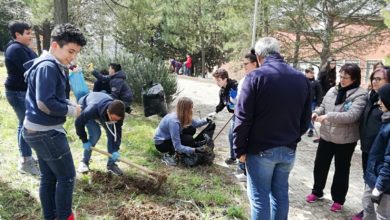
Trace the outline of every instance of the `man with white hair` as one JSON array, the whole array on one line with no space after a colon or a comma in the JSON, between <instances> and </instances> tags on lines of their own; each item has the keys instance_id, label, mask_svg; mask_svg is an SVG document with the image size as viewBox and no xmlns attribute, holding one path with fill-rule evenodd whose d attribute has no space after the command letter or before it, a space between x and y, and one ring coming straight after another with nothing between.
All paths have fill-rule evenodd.
<instances>
[{"instance_id":1,"label":"man with white hair","mask_svg":"<svg viewBox=\"0 0 390 220\"><path fill-rule=\"evenodd\" d=\"M307 131L311 116L310 83L301 72L297 71L284 61L280 54L280 46L276 39L269 37L263 37L256 42L255 49L258 61L261 66L247 75L242 87L239 99L235 110L236 122L233 135L236 155L240 162L246 162L248 188L248 195L251 205L251 213L252 219L287 219L289 206L288 191L288 179L295 160L295 152L297 144L300 140L302 135Z\"/></svg>"}]
</instances>

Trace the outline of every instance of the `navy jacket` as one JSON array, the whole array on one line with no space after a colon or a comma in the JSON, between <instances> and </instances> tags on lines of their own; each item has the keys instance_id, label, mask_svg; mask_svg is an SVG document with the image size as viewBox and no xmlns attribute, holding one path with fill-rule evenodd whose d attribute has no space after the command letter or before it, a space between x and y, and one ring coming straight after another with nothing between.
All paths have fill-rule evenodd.
<instances>
[{"instance_id":1,"label":"navy jacket","mask_svg":"<svg viewBox=\"0 0 390 220\"><path fill-rule=\"evenodd\" d=\"M390 112L386 112L387 114L387 118L383 120L383 124L372 146L372 148L369 154L365 176L364 175L365 183L371 188L376 188L380 191L386 194L390 194Z\"/></svg>"},{"instance_id":2,"label":"navy jacket","mask_svg":"<svg viewBox=\"0 0 390 220\"><path fill-rule=\"evenodd\" d=\"M378 100L378 96L376 92L372 91L370 94L367 104L364 109L361 117L360 120L359 128L361 145L361 150L366 153L369 153L371 149L373 143L379 131L382 124L382 122L381 117L383 112L379 109Z\"/></svg>"},{"instance_id":3,"label":"navy jacket","mask_svg":"<svg viewBox=\"0 0 390 220\"><path fill-rule=\"evenodd\" d=\"M68 108L71 108L66 98L66 92L67 76L65 73L64 68L58 64L52 55L48 53L49 54L42 55L38 58L25 64L26 68L30 67L25 74L28 87L25 104L26 108L26 113L25 117L31 122L41 125L48 126L63 124L66 120L66 116L68 113Z\"/></svg>"},{"instance_id":4,"label":"navy jacket","mask_svg":"<svg viewBox=\"0 0 390 220\"><path fill-rule=\"evenodd\" d=\"M127 84L125 80L126 80L126 76L125 72L121 70L110 76L106 76L99 73L98 71L94 70L93 75L99 80L103 81L109 79L109 82L111 90L111 95L114 99L118 99L122 101L128 106L130 105L133 99L133 94L130 88Z\"/></svg>"},{"instance_id":5,"label":"navy jacket","mask_svg":"<svg viewBox=\"0 0 390 220\"><path fill-rule=\"evenodd\" d=\"M243 83L241 92L235 110L236 121L235 119L234 138L235 151L238 157L245 153L255 154L274 147L283 146L296 149L297 144L300 140L301 135L305 133L308 127L311 117L310 83L304 75L287 64L279 54L273 54L266 57L264 63L258 68L247 75Z\"/></svg>"},{"instance_id":6,"label":"navy jacket","mask_svg":"<svg viewBox=\"0 0 390 220\"><path fill-rule=\"evenodd\" d=\"M235 106L233 105L235 104L231 103L230 96L230 91L233 90L237 91L237 87L238 85L237 81L229 78L227 80L227 84L225 88L221 88L219 92L219 96L220 100L218 105L216 107L215 113L216 111L217 113L223 110L224 107L227 106L227 110L231 113L234 113L234 109L233 109L229 106Z\"/></svg>"},{"instance_id":7,"label":"navy jacket","mask_svg":"<svg viewBox=\"0 0 390 220\"><path fill-rule=\"evenodd\" d=\"M85 128L88 121L93 120L98 120L103 127L104 127L106 131L106 135L113 135L109 132L107 132L107 126L106 124L109 120L107 113L108 106L112 103L113 99L110 95L102 92L92 92L80 98L78 103L82 106L82 111L79 117L75 121L76 132L79 137L84 144L88 141L88 137ZM114 148L118 149L121 143L123 119L115 123L115 125L108 125L111 126L115 126L117 131L116 138L115 142L113 138L113 143L111 143ZM112 130L114 128L109 128Z\"/></svg>"},{"instance_id":8,"label":"navy jacket","mask_svg":"<svg viewBox=\"0 0 390 220\"><path fill-rule=\"evenodd\" d=\"M97 80L97 82L96 80L93 87L93 91L96 92L105 91L105 93L109 94L111 93L111 89L109 83L110 82L106 80L106 81Z\"/></svg>"},{"instance_id":9,"label":"navy jacket","mask_svg":"<svg viewBox=\"0 0 390 220\"><path fill-rule=\"evenodd\" d=\"M27 84L25 81L24 74L27 69L24 68L23 64L37 57L37 54L32 50L26 46L16 41L11 41L6 45L5 58L5 63L7 70L8 75L5 84L6 89L14 91L27 91Z\"/></svg>"}]
</instances>

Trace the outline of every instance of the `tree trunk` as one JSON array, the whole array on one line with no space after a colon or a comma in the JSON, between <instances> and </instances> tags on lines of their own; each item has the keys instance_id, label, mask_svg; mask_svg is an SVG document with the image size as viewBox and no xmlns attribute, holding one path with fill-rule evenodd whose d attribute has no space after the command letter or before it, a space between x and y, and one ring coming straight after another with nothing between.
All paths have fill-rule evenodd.
<instances>
[{"instance_id":1,"label":"tree trunk","mask_svg":"<svg viewBox=\"0 0 390 220\"><path fill-rule=\"evenodd\" d=\"M293 67L296 68L297 68L299 60L299 53L301 41L301 33L299 30L296 34L295 46L294 47L293 63Z\"/></svg>"},{"instance_id":2,"label":"tree trunk","mask_svg":"<svg viewBox=\"0 0 390 220\"><path fill-rule=\"evenodd\" d=\"M205 77L205 51L204 42L203 35L201 35L201 74L204 79Z\"/></svg>"},{"instance_id":3,"label":"tree trunk","mask_svg":"<svg viewBox=\"0 0 390 220\"><path fill-rule=\"evenodd\" d=\"M104 34L101 34L101 42L100 46L101 54L103 54L104 50Z\"/></svg>"},{"instance_id":4,"label":"tree trunk","mask_svg":"<svg viewBox=\"0 0 390 220\"><path fill-rule=\"evenodd\" d=\"M45 20L42 24L42 39L43 49L45 50L49 50L50 45L51 29L51 25L49 20Z\"/></svg>"},{"instance_id":5,"label":"tree trunk","mask_svg":"<svg viewBox=\"0 0 390 220\"><path fill-rule=\"evenodd\" d=\"M263 29L263 33L265 36L269 36L269 28L270 30L269 25L270 25L269 22L269 7L268 2L267 0L263 0Z\"/></svg>"},{"instance_id":6,"label":"tree trunk","mask_svg":"<svg viewBox=\"0 0 390 220\"><path fill-rule=\"evenodd\" d=\"M34 29L35 36L36 40L37 51L39 55L42 53L42 47L41 43L42 43L40 38L41 32L41 31L38 25L35 25L33 29Z\"/></svg>"},{"instance_id":7,"label":"tree trunk","mask_svg":"<svg viewBox=\"0 0 390 220\"><path fill-rule=\"evenodd\" d=\"M63 24L68 22L68 1L66 0L54 0L54 18L55 24Z\"/></svg>"},{"instance_id":8,"label":"tree trunk","mask_svg":"<svg viewBox=\"0 0 390 220\"><path fill-rule=\"evenodd\" d=\"M323 66L327 61L330 56L332 56L331 51L331 42L333 42L334 34L334 27L333 29L334 21L334 17L331 15L334 13L331 13L332 9L333 6L329 4L326 7L330 8L328 10L330 15L326 17L326 21L325 32L323 41L322 45L322 49L320 57L321 59L321 66ZM326 3L327 2L323 3L326 4Z\"/></svg>"}]
</instances>

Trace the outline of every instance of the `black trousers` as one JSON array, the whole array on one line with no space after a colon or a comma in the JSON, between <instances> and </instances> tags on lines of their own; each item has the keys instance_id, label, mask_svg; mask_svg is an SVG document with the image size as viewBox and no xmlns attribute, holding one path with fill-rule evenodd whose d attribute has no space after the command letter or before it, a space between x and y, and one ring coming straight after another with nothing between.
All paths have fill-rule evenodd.
<instances>
[{"instance_id":1,"label":"black trousers","mask_svg":"<svg viewBox=\"0 0 390 220\"><path fill-rule=\"evenodd\" d=\"M201 131L194 139L193 135L194 136L196 132L196 128L192 126L187 127L182 130L182 134L180 136L182 146L183 145L191 147L194 147L196 142L199 141L203 140L204 138L203 134L205 133L209 135L212 138L215 128L215 124L213 123L209 123L206 127L206 128ZM174 147L171 139L167 139L169 140L164 140L163 144L155 145L157 150L162 153L169 153L170 155L174 155L175 153L175 149Z\"/></svg>"},{"instance_id":2,"label":"black trousers","mask_svg":"<svg viewBox=\"0 0 390 220\"><path fill-rule=\"evenodd\" d=\"M366 172L367 166L369 154L370 153L362 152L362 163L363 175L363 179L365 174Z\"/></svg>"},{"instance_id":3,"label":"black trousers","mask_svg":"<svg viewBox=\"0 0 390 220\"><path fill-rule=\"evenodd\" d=\"M357 142L345 144L337 144L320 139L319 142L315 160L314 169L314 184L312 192L315 196L321 197L324 195L323 190L325 186L329 170L333 156L335 159L335 170L332 183L331 190L332 200L337 203L344 204L346 195L348 191L349 184L350 164L353 153L356 146Z\"/></svg>"}]
</instances>

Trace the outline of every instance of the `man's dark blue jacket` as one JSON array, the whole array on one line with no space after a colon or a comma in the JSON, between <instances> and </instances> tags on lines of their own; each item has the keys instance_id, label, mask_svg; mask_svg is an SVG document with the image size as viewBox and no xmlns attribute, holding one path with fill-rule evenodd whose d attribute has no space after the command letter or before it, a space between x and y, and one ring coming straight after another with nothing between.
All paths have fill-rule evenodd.
<instances>
[{"instance_id":1,"label":"man's dark blue jacket","mask_svg":"<svg viewBox=\"0 0 390 220\"><path fill-rule=\"evenodd\" d=\"M16 41L12 41L7 44L5 54L5 63L7 70L8 77L5 82L6 89L14 91L27 91L27 84L25 81L24 74L27 69L24 68L23 64L38 57L37 54L32 50L26 46Z\"/></svg>"},{"instance_id":2,"label":"man's dark blue jacket","mask_svg":"<svg viewBox=\"0 0 390 220\"><path fill-rule=\"evenodd\" d=\"M256 154L262 151L275 147L284 146L295 149L300 139L301 135L305 133L308 127L311 117L310 83L304 75L287 64L279 54L273 54L266 57L264 63L258 68L247 75L243 83L237 103L235 111L236 118L234 132L234 139L235 151L238 157L243 154Z\"/></svg>"},{"instance_id":3,"label":"man's dark blue jacket","mask_svg":"<svg viewBox=\"0 0 390 220\"><path fill-rule=\"evenodd\" d=\"M107 132L107 126L106 124L109 120L107 113L108 106L113 102L113 98L109 95L105 93L101 92L92 92L80 98L78 103L82 106L82 111L80 115L75 122L76 132L79 137L84 144L88 141L88 137L85 128L88 121L93 120L98 120L105 129L107 135L113 135L109 132ZM117 134L116 141L114 141L114 138L108 140L112 140L111 146L115 149L119 149L121 142L123 120L116 122L114 126L116 127ZM113 128L110 129L113 130Z\"/></svg>"}]
</instances>

